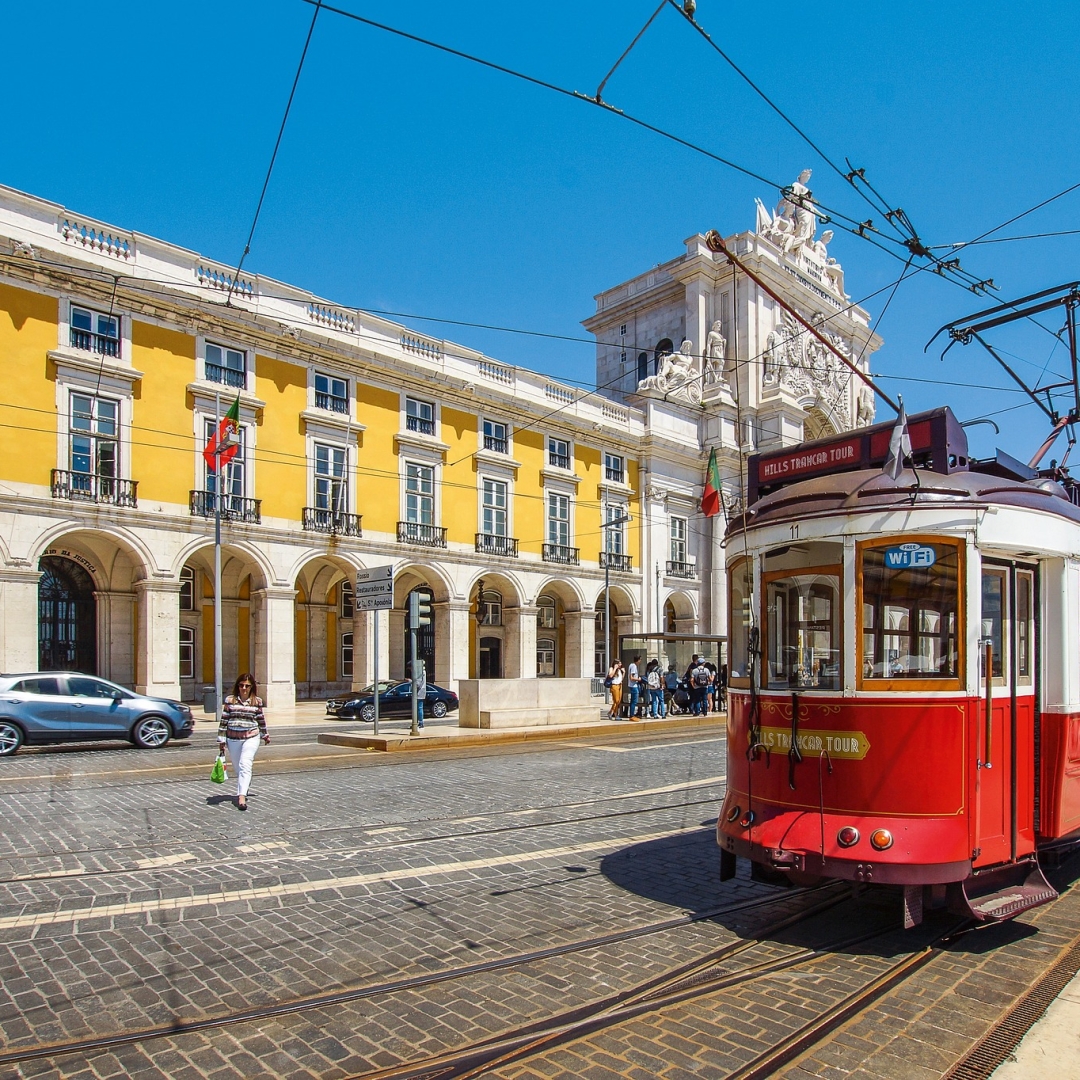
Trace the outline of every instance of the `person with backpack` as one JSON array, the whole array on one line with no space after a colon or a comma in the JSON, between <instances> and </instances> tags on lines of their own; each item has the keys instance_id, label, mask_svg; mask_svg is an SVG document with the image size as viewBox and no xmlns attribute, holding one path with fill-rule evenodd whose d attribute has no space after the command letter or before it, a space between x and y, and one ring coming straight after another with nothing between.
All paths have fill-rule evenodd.
<instances>
[{"instance_id":1,"label":"person with backpack","mask_svg":"<svg viewBox=\"0 0 1080 1080\"><path fill-rule=\"evenodd\" d=\"M710 673L702 658L695 654L690 666L687 671L687 681L689 689L691 702L691 714L696 715L707 715L707 697L710 679Z\"/></svg>"},{"instance_id":2,"label":"person with backpack","mask_svg":"<svg viewBox=\"0 0 1080 1080\"><path fill-rule=\"evenodd\" d=\"M648 663L646 675L646 682L649 700L649 718L666 718L666 707L664 697L664 691L659 662L656 658Z\"/></svg>"}]
</instances>

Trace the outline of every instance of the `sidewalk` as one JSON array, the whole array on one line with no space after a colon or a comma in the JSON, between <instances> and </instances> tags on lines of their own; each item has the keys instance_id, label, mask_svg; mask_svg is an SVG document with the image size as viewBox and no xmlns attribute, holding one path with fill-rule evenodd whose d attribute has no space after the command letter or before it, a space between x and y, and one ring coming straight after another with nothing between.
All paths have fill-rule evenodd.
<instances>
[{"instance_id":1,"label":"sidewalk","mask_svg":"<svg viewBox=\"0 0 1080 1080\"><path fill-rule=\"evenodd\" d=\"M282 728L320 728L318 743L391 752L412 749L427 749L527 742L573 738L616 738L645 733L686 731L704 728L723 732L727 713L711 713L706 716L681 715L662 720L608 720L602 700L597 699L596 721L584 724L488 729L458 727L458 713L452 713L442 719L426 718L424 730L416 737L409 736L410 720L406 717L380 718L380 735L375 737L372 724L350 720L340 720L326 713L324 701L298 702L290 707L267 710L267 721L270 732ZM217 720L194 706L196 730L208 730Z\"/></svg>"},{"instance_id":2,"label":"sidewalk","mask_svg":"<svg viewBox=\"0 0 1080 1080\"><path fill-rule=\"evenodd\" d=\"M1051 1075L1056 1080L1080 1080L1080 974L1070 982L1027 1034L1008 1060L992 1073L992 1080L1040 1080Z\"/></svg>"}]
</instances>

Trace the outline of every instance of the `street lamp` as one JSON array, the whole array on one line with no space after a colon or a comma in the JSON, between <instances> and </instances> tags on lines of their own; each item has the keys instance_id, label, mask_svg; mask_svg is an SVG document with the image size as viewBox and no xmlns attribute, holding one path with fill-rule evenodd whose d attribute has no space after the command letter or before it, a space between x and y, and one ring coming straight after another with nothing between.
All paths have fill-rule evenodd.
<instances>
[{"instance_id":1,"label":"street lamp","mask_svg":"<svg viewBox=\"0 0 1080 1080\"><path fill-rule=\"evenodd\" d=\"M604 674L606 675L611 665L610 652L610 557L611 553L607 541L607 533L605 532L604 552L605 578L605 613L604 636ZM630 522L633 518L628 513L601 522L601 529L604 530Z\"/></svg>"},{"instance_id":2,"label":"street lamp","mask_svg":"<svg viewBox=\"0 0 1080 1080\"><path fill-rule=\"evenodd\" d=\"M485 615L484 602L484 579L480 578L477 584L477 600L476 619L477 627L476 676L478 680L481 676L480 674L481 668L481 654L482 628Z\"/></svg>"}]
</instances>

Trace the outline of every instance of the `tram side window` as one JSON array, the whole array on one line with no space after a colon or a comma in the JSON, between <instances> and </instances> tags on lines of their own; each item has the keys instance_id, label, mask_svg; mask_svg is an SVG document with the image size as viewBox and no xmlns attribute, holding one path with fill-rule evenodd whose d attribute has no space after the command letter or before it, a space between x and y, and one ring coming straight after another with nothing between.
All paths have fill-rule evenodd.
<instances>
[{"instance_id":1,"label":"tram side window","mask_svg":"<svg viewBox=\"0 0 1080 1080\"><path fill-rule=\"evenodd\" d=\"M750 560L743 558L733 564L729 573L729 653L730 679L743 680L749 678L749 639L751 623L752 569Z\"/></svg>"},{"instance_id":2,"label":"tram side window","mask_svg":"<svg viewBox=\"0 0 1080 1080\"><path fill-rule=\"evenodd\" d=\"M1004 643L1004 620L1006 589L1006 572L1002 570L984 568L982 575L981 632L980 637L992 643L992 678L1002 679L1005 668Z\"/></svg>"},{"instance_id":3,"label":"tram side window","mask_svg":"<svg viewBox=\"0 0 1080 1080\"><path fill-rule=\"evenodd\" d=\"M957 679L959 670L959 547L951 543L895 543L888 546L860 547L860 574L862 582L861 626L861 670L863 679Z\"/></svg>"},{"instance_id":4,"label":"tram side window","mask_svg":"<svg viewBox=\"0 0 1080 1080\"><path fill-rule=\"evenodd\" d=\"M1017 681L1030 683L1032 676L1031 632L1034 585L1034 575L1026 571L1018 571L1016 580L1017 590Z\"/></svg>"},{"instance_id":5,"label":"tram side window","mask_svg":"<svg viewBox=\"0 0 1080 1080\"><path fill-rule=\"evenodd\" d=\"M769 688L840 689L841 628L840 619L841 608L839 567L811 568L801 573L782 572L765 575L765 686Z\"/></svg>"}]
</instances>

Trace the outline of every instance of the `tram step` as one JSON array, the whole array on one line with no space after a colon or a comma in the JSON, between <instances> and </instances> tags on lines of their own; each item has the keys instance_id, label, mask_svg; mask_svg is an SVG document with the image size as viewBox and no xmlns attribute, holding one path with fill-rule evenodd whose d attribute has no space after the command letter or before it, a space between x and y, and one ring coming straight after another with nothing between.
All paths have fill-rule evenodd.
<instances>
[{"instance_id":1,"label":"tram step","mask_svg":"<svg viewBox=\"0 0 1080 1080\"><path fill-rule=\"evenodd\" d=\"M994 922L1003 921L1057 898L1057 892L1045 879L1037 863L1025 862L988 871L970 878L961 884L962 905L951 905L979 921Z\"/></svg>"}]
</instances>

